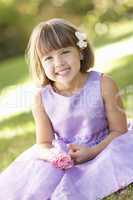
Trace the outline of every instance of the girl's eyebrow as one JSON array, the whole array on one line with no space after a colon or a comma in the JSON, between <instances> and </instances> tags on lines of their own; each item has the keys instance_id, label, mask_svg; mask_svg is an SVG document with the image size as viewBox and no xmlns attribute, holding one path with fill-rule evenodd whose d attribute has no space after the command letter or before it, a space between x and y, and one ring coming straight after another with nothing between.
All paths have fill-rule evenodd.
<instances>
[{"instance_id":1,"label":"girl's eyebrow","mask_svg":"<svg viewBox=\"0 0 133 200\"><path fill-rule=\"evenodd\" d=\"M67 48L67 50L73 48L69 46L68 47L62 48L62 50L66 50Z\"/></svg>"},{"instance_id":2,"label":"girl's eyebrow","mask_svg":"<svg viewBox=\"0 0 133 200\"><path fill-rule=\"evenodd\" d=\"M61 48L59 51L59 53L66 50L71 50L71 47L64 47L66 48Z\"/></svg>"}]
</instances>

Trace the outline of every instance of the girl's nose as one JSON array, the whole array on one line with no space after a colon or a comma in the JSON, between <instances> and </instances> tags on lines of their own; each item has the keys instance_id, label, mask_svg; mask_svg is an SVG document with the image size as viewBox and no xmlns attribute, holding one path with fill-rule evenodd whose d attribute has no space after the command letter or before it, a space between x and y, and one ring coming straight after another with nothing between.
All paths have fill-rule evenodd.
<instances>
[{"instance_id":1,"label":"girl's nose","mask_svg":"<svg viewBox=\"0 0 133 200\"><path fill-rule=\"evenodd\" d=\"M63 65L63 59L62 61L61 56L57 55L57 57L56 55L54 60L55 64L55 67L61 67L59 66Z\"/></svg>"}]
</instances>

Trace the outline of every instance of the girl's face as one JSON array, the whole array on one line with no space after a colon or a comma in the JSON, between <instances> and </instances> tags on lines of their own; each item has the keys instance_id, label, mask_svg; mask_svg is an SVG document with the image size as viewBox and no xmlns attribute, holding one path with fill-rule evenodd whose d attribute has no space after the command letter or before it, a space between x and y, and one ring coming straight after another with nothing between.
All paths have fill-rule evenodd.
<instances>
[{"instance_id":1,"label":"girl's face","mask_svg":"<svg viewBox=\"0 0 133 200\"><path fill-rule=\"evenodd\" d=\"M56 50L54 50L44 55L41 60L45 73L48 79L49 79L55 82L67 84L71 82L76 75L78 75L79 72L80 74L80 54L79 50L75 47L70 46L70 47L63 48Z\"/></svg>"}]
</instances>

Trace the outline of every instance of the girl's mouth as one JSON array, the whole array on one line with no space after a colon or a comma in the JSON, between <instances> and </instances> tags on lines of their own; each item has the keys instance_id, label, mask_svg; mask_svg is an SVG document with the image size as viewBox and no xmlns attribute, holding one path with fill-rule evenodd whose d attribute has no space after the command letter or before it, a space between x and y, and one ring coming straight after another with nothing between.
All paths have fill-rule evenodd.
<instances>
[{"instance_id":1,"label":"girl's mouth","mask_svg":"<svg viewBox=\"0 0 133 200\"><path fill-rule=\"evenodd\" d=\"M56 73L58 75L64 76L68 74L70 70L70 68L66 68Z\"/></svg>"}]
</instances>

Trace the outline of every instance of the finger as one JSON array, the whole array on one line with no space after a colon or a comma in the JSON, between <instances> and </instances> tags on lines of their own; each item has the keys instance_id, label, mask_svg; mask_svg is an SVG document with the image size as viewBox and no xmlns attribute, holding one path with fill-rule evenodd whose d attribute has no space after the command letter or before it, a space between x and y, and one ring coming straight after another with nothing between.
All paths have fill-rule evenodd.
<instances>
[{"instance_id":1,"label":"finger","mask_svg":"<svg viewBox=\"0 0 133 200\"><path fill-rule=\"evenodd\" d=\"M75 144L70 144L69 147L70 149L75 150L79 150L79 145Z\"/></svg>"},{"instance_id":2,"label":"finger","mask_svg":"<svg viewBox=\"0 0 133 200\"><path fill-rule=\"evenodd\" d=\"M68 153L75 153L80 150L70 149L69 148Z\"/></svg>"}]
</instances>

